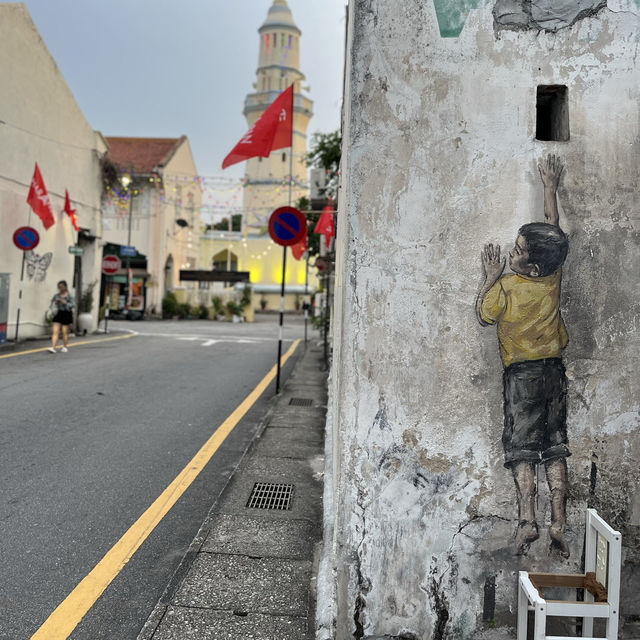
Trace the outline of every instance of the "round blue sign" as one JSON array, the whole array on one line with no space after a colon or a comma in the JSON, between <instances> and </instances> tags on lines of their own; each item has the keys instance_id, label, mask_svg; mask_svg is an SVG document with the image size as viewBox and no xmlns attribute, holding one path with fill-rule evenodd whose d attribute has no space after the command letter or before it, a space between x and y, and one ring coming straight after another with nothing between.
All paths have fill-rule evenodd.
<instances>
[{"instance_id":1,"label":"round blue sign","mask_svg":"<svg viewBox=\"0 0 640 640\"><path fill-rule=\"evenodd\" d=\"M26 226L17 229L13 235L13 241L16 247L24 251L28 251L33 249L39 244L39 235L36 229Z\"/></svg>"},{"instance_id":2,"label":"round blue sign","mask_svg":"<svg viewBox=\"0 0 640 640\"><path fill-rule=\"evenodd\" d=\"M307 232L306 218L298 209L291 207L280 207L274 211L269 220L269 233L274 242L282 246L291 246L299 243L305 236Z\"/></svg>"}]
</instances>

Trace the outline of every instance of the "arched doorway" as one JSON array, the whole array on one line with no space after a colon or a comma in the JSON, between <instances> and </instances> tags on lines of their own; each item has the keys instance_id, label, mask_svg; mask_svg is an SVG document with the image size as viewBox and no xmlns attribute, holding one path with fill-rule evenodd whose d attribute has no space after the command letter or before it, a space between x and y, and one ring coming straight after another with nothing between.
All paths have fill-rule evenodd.
<instances>
[{"instance_id":1,"label":"arched doorway","mask_svg":"<svg viewBox=\"0 0 640 640\"><path fill-rule=\"evenodd\" d=\"M226 249L214 255L212 259L212 270L234 271L238 271L238 256Z\"/></svg>"}]
</instances>

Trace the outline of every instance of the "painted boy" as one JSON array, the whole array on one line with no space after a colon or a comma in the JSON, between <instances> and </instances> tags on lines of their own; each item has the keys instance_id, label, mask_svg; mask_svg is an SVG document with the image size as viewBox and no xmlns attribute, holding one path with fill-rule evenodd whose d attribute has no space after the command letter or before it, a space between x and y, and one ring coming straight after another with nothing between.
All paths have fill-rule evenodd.
<instances>
[{"instance_id":1,"label":"painted boy","mask_svg":"<svg viewBox=\"0 0 640 640\"><path fill-rule=\"evenodd\" d=\"M563 536L566 522L567 470L566 458L570 455L567 445L566 406L567 384L561 354L569 339L559 310L562 268L568 252L568 238L559 226L559 217L556 194L563 167L558 158L551 155L538 166L544 187L544 223L529 223L520 228L514 247L509 253L509 265L514 274L502 275L507 258L501 258L499 246L486 245L481 254L485 277L476 302L477 317L482 326L496 325L501 356L503 363L504 420L503 443L506 467L512 471L517 493L519 520L515 541L515 554L525 554L539 535L535 512L537 464L544 465L551 498L550 546L568 558L569 550Z\"/></svg>"}]
</instances>

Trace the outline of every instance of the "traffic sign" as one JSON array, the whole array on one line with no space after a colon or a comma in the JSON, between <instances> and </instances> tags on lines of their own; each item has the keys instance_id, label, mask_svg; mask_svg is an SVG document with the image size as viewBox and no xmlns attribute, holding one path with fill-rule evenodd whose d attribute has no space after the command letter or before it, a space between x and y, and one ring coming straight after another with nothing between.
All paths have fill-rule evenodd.
<instances>
[{"instance_id":1,"label":"traffic sign","mask_svg":"<svg viewBox=\"0 0 640 640\"><path fill-rule=\"evenodd\" d=\"M39 235L36 229L26 226L25 227L21 227L16 230L13 235L13 241L16 247L24 251L28 251L33 249L39 244Z\"/></svg>"},{"instance_id":2,"label":"traffic sign","mask_svg":"<svg viewBox=\"0 0 640 640\"><path fill-rule=\"evenodd\" d=\"M121 266L121 261L117 256L113 255L107 255L103 257L102 268L102 273L105 275L114 275L120 270Z\"/></svg>"},{"instance_id":3,"label":"traffic sign","mask_svg":"<svg viewBox=\"0 0 640 640\"><path fill-rule=\"evenodd\" d=\"M68 247L68 252L73 255L80 256L82 256L84 252L84 248L74 245Z\"/></svg>"},{"instance_id":4,"label":"traffic sign","mask_svg":"<svg viewBox=\"0 0 640 640\"><path fill-rule=\"evenodd\" d=\"M135 257L137 253L136 248L133 246L121 246L120 249L120 255L124 257Z\"/></svg>"},{"instance_id":5,"label":"traffic sign","mask_svg":"<svg viewBox=\"0 0 640 640\"><path fill-rule=\"evenodd\" d=\"M273 212L269 220L269 233L274 242L282 246L291 246L299 243L306 235L307 231L306 218L298 209L291 207L280 207Z\"/></svg>"}]
</instances>

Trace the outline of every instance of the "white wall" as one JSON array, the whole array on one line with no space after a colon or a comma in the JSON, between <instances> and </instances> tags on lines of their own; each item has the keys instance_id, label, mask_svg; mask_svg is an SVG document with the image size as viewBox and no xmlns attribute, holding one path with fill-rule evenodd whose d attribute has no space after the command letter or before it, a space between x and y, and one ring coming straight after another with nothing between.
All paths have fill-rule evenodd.
<instances>
[{"instance_id":1,"label":"white wall","mask_svg":"<svg viewBox=\"0 0 640 640\"><path fill-rule=\"evenodd\" d=\"M71 284L74 269L73 256L68 253L68 246L74 244L77 235L73 230L70 219L63 212L65 187L69 192L73 206L77 211L79 226L89 230L93 236L101 236L99 209L101 190L99 156L105 150L103 138L93 131L85 119L59 70L35 28L24 4L0 4L0 121L0 220L4 231L0 236L0 272L11 273L9 320L9 337L14 337L22 253L12 243L13 230L30 222L26 199L35 163L37 161L50 196L56 222L47 232L36 215L31 215L30 224L38 230L41 240L35 251L40 255L53 254L43 282L37 283L25 277L20 337L38 336L45 331L44 316L58 280L65 279ZM99 252L89 250L83 261L84 283L99 279Z\"/></svg>"},{"instance_id":2,"label":"white wall","mask_svg":"<svg viewBox=\"0 0 640 640\"><path fill-rule=\"evenodd\" d=\"M637 490L640 479L639 382L640 343L636 334L640 310L640 232L637 207L640 170L638 41L640 9L628 2L625 14L607 10L556 32L494 30L492 3L439 2L441 23L467 22L458 37L442 37L433 1L411 0L401 3L353 0L350 9L350 44L344 125L343 186L338 215L335 325L328 459L327 531L319 588L319 638L452 639L514 637L517 571L523 568L567 572L580 570L586 506L593 506L624 535L623 619L640 611L640 507ZM548 552L549 498L542 473L538 517L542 534L527 556L513 556L512 544L517 515L513 483L502 457L502 371L494 329L482 329L475 320L474 299L481 279L480 250L487 241L511 247L520 224L542 218L542 186L535 165L548 152L560 154L568 168L560 189L561 221L570 238L570 254L564 271L562 309L571 340L564 357L569 380L569 493L567 538L572 556L567 560ZM536 85L567 84L572 135L568 144L535 141Z\"/></svg>"}]
</instances>

